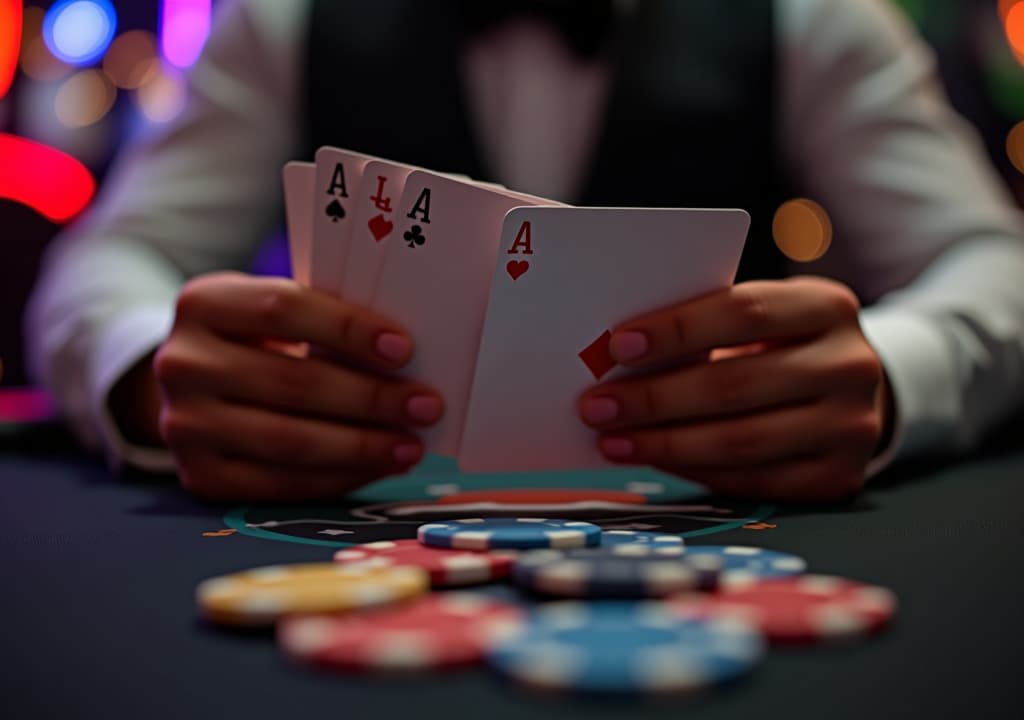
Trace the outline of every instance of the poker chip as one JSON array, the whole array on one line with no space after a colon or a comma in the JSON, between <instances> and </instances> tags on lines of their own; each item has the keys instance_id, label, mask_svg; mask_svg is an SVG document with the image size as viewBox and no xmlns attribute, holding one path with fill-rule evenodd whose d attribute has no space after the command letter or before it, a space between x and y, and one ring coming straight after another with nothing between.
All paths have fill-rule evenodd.
<instances>
[{"instance_id":1,"label":"poker chip","mask_svg":"<svg viewBox=\"0 0 1024 720\"><path fill-rule=\"evenodd\" d=\"M693 564L681 547L660 547L637 544L625 544L601 547L562 550L554 549L534 550L523 554L515 562L512 575L518 585L540 593L572 597L659 597L703 587L713 587L719 564L714 560L701 559Z\"/></svg>"},{"instance_id":2,"label":"poker chip","mask_svg":"<svg viewBox=\"0 0 1024 720\"><path fill-rule=\"evenodd\" d=\"M615 530L606 530L602 533L600 545L605 546L631 544L637 544L661 547L684 547L684 540L678 535L645 531Z\"/></svg>"},{"instance_id":3,"label":"poker chip","mask_svg":"<svg viewBox=\"0 0 1024 720\"><path fill-rule=\"evenodd\" d=\"M514 556L511 552L486 552L430 547L414 539L373 542L338 550L334 556L336 562L385 567L410 566L421 568L429 573L431 584L436 587L460 586L484 583L509 576Z\"/></svg>"},{"instance_id":4,"label":"poker chip","mask_svg":"<svg viewBox=\"0 0 1024 720\"><path fill-rule=\"evenodd\" d=\"M196 600L201 614L209 620L223 624L241 626L265 626L288 614L334 612L384 605L421 594L430 587L427 571L413 567L378 567L329 563L269 566L204 580L196 588Z\"/></svg>"},{"instance_id":5,"label":"poker chip","mask_svg":"<svg viewBox=\"0 0 1024 720\"><path fill-rule=\"evenodd\" d=\"M674 613L686 618L722 616L739 617L757 626L775 644L792 644L837 641L865 636L879 631L889 624L896 611L897 603L895 595L887 589L837 577L818 575L803 575L784 578L773 578L741 584L731 583L710 594L693 593L671 598L668 603Z\"/></svg>"},{"instance_id":6,"label":"poker chip","mask_svg":"<svg viewBox=\"0 0 1024 720\"><path fill-rule=\"evenodd\" d=\"M494 549L573 548L599 545L601 537L601 527L587 522L558 519L536 518L471 518L426 524L419 527L417 535L420 542L428 546L474 550Z\"/></svg>"},{"instance_id":7,"label":"poker chip","mask_svg":"<svg viewBox=\"0 0 1024 720\"><path fill-rule=\"evenodd\" d=\"M516 631L524 616L520 608L479 594L461 593L445 593L428 595L403 604L362 613L343 615L312 615L287 618L278 626L278 644L289 656L305 662L342 669L388 671L403 671L462 666L481 661L487 647L498 639Z\"/></svg>"},{"instance_id":8,"label":"poker chip","mask_svg":"<svg viewBox=\"0 0 1024 720\"><path fill-rule=\"evenodd\" d=\"M719 558L722 564L720 584L748 583L761 578L785 577L803 574L807 567L806 561L798 556L782 552L747 546L719 546L689 545L686 549L687 556L692 557L706 556Z\"/></svg>"},{"instance_id":9,"label":"poker chip","mask_svg":"<svg viewBox=\"0 0 1024 720\"><path fill-rule=\"evenodd\" d=\"M689 692L735 679L750 670L764 654L764 642L755 627L735 617L698 618L674 618L663 603L615 601L560 602L539 606L516 631L496 641L486 656L490 665L502 674L534 688L592 693L633 694Z\"/></svg>"}]
</instances>

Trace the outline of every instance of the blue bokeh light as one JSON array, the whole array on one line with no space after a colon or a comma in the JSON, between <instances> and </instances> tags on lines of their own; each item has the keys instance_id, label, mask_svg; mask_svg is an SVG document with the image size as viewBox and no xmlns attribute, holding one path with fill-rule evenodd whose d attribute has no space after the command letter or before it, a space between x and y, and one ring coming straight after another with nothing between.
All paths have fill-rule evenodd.
<instances>
[{"instance_id":1,"label":"blue bokeh light","mask_svg":"<svg viewBox=\"0 0 1024 720\"><path fill-rule=\"evenodd\" d=\"M109 0L59 0L50 7L45 16L43 27L43 38L51 53L64 62L78 66L89 65L100 59L109 47L115 35L117 26L117 14Z\"/></svg>"}]
</instances>

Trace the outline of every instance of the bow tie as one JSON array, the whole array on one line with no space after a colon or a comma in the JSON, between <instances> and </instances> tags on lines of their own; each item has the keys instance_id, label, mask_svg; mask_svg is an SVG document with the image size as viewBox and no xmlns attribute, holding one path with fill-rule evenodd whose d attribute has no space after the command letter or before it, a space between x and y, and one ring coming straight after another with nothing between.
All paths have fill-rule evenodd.
<instances>
[{"instance_id":1,"label":"bow tie","mask_svg":"<svg viewBox=\"0 0 1024 720\"><path fill-rule=\"evenodd\" d=\"M585 59L593 58L602 48L607 37L613 15L612 0L464 0L462 4L464 21L470 33L484 32L505 22L517 18L534 18L542 20L555 29L578 56Z\"/></svg>"}]
</instances>

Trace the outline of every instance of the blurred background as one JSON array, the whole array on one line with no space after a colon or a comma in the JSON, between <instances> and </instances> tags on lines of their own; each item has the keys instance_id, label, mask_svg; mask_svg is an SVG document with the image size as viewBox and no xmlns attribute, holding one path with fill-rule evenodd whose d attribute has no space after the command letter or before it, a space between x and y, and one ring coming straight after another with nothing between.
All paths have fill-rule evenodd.
<instances>
[{"instance_id":1,"label":"blurred background","mask_svg":"<svg viewBox=\"0 0 1024 720\"><path fill-rule=\"evenodd\" d=\"M58 0L51 2L0 0L0 357L3 363L0 415L43 413L45 408L10 390L29 383L22 355L21 316L43 253L50 239L88 206L118 149L137 134L151 132L174 119L183 109L186 71L195 62L208 35L215 0ZM1024 207L1024 0L891 0L905 12L937 52L943 81L955 107L979 129L994 162L1019 203ZM778 230L787 224L778 222L776 242L793 259L813 259L827 250L827 238L813 243L813 247L788 246ZM789 207L795 227L800 225L800 206Z\"/></svg>"}]
</instances>

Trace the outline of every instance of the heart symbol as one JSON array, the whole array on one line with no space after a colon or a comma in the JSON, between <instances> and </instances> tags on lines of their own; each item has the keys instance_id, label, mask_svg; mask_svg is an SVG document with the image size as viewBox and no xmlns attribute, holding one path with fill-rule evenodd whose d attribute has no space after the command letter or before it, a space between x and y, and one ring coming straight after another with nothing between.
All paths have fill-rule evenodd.
<instances>
[{"instance_id":1,"label":"heart symbol","mask_svg":"<svg viewBox=\"0 0 1024 720\"><path fill-rule=\"evenodd\" d=\"M529 261L509 261L506 266L506 269L508 273L514 281L516 280L528 271L529 267Z\"/></svg>"},{"instance_id":2,"label":"heart symbol","mask_svg":"<svg viewBox=\"0 0 1024 720\"><path fill-rule=\"evenodd\" d=\"M379 214L368 221L368 227L375 240L379 242L391 233L395 223L386 219L383 215Z\"/></svg>"}]
</instances>

